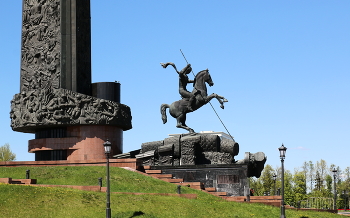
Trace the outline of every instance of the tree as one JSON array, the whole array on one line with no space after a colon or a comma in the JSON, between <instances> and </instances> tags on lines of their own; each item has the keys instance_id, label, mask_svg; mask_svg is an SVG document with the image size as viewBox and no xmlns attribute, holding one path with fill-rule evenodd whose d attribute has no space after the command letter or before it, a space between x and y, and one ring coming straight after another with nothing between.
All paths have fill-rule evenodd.
<instances>
[{"instance_id":1,"label":"tree","mask_svg":"<svg viewBox=\"0 0 350 218\"><path fill-rule=\"evenodd\" d=\"M326 188L329 195L330 197L333 189L332 186L333 179L332 176L328 174L328 176L327 174L325 179L326 183Z\"/></svg>"},{"instance_id":2,"label":"tree","mask_svg":"<svg viewBox=\"0 0 350 218\"><path fill-rule=\"evenodd\" d=\"M350 182L350 167L348 167L344 170L345 180L349 180Z\"/></svg>"},{"instance_id":3,"label":"tree","mask_svg":"<svg viewBox=\"0 0 350 218\"><path fill-rule=\"evenodd\" d=\"M302 170L302 172L297 172L297 170L294 174L293 179L294 186L293 188L294 198L294 202L296 202L296 203L302 200L305 200L306 198L307 191L306 178L305 174Z\"/></svg>"},{"instance_id":4,"label":"tree","mask_svg":"<svg viewBox=\"0 0 350 218\"><path fill-rule=\"evenodd\" d=\"M291 204L295 203L295 195L293 191L293 177L292 173L288 170L285 170L284 175L284 192L285 198L284 200L287 205L291 205Z\"/></svg>"},{"instance_id":5,"label":"tree","mask_svg":"<svg viewBox=\"0 0 350 218\"><path fill-rule=\"evenodd\" d=\"M12 161L16 159L16 155L10 150L10 146L7 142L5 145L1 146L0 147L0 161Z\"/></svg>"},{"instance_id":6,"label":"tree","mask_svg":"<svg viewBox=\"0 0 350 218\"><path fill-rule=\"evenodd\" d=\"M268 193L271 195L273 195L274 190L273 183L274 185L273 177L274 171L270 164L269 166L268 163L264 168L260 177L258 178L250 178L250 188L253 189L254 189L254 195L259 196L261 196Z\"/></svg>"},{"instance_id":7,"label":"tree","mask_svg":"<svg viewBox=\"0 0 350 218\"><path fill-rule=\"evenodd\" d=\"M320 175L319 171L316 171L316 175L315 182L316 182L315 189L316 190L320 191L323 187L323 180L321 176Z\"/></svg>"},{"instance_id":8,"label":"tree","mask_svg":"<svg viewBox=\"0 0 350 218\"><path fill-rule=\"evenodd\" d=\"M350 190L350 167L347 167L344 172L345 176L344 180L342 184L342 189L349 192Z\"/></svg>"},{"instance_id":9,"label":"tree","mask_svg":"<svg viewBox=\"0 0 350 218\"><path fill-rule=\"evenodd\" d=\"M263 186L261 181L259 177L259 179L250 177L249 180L250 185L250 189L254 190L254 196L259 196L263 195Z\"/></svg>"},{"instance_id":10,"label":"tree","mask_svg":"<svg viewBox=\"0 0 350 218\"><path fill-rule=\"evenodd\" d=\"M318 187L319 191L322 187L323 189L326 173L327 175L327 164L325 160L321 159L321 160L316 162L316 172L317 172L319 177L317 178L321 180L317 181L319 182Z\"/></svg>"},{"instance_id":11,"label":"tree","mask_svg":"<svg viewBox=\"0 0 350 218\"><path fill-rule=\"evenodd\" d=\"M309 168L309 176L310 180L309 178L310 184L310 191L311 193L313 189L313 185L312 185L314 181L313 182L314 176L313 177L314 173L314 165L311 160L310 162L309 160L309 166L308 164Z\"/></svg>"},{"instance_id":12,"label":"tree","mask_svg":"<svg viewBox=\"0 0 350 218\"><path fill-rule=\"evenodd\" d=\"M339 166L332 164L328 166L325 160L322 159L315 164L311 161L305 161L301 167L302 171L295 170L293 175L289 170L285 170L284 174L285 196L285 203L294 205L300 201L307 200L314 200L309 202L316 202L321 207L327 208L331 207L329 201L332 201L333 197L333 168L337 170L336 178L337 178L336 182L338 197L337 204L338 208L344 208L345 204L349 204L347 196L345 193L350 193L350 167L347 167L342 171ZM281 188L281 168L279 167L273 169L268 163L263 170L260 178L249 178L251 188L255 190L255 195L264 195L264 193L269 192L272 196L274 187L273 174L277 173L276 184L276 188Z\"/></svg>"},{"instance_id":13,"label":"tree","mask_svg":"<svg viewBox=\"0 0 350 218\"><path fill-rule=\"evenodd\" d=\"M302 169L304 170L302 171L304 174L304 176L306 184L307 184L309 172L310 166L309 162L306 162L306 160L303 164ZM310 187L310 191L312 191L311 188L313 187ZM306 187L306 193L307 191L307 185Z\"/></svg>"},{"instance_id":14,"label":"tree","mask_svg":"<svg viewBox=\"0 0 350 218\"><path fill-rule=\"evenodd\" d=\"M262 173L260 178L259 178L262 183L263 187L263 192L273 194L273 183L274 185L273 177L274 171L270 164L269 166L268 164L267 164L264 169Z\"/></svg>"}]
</instances>

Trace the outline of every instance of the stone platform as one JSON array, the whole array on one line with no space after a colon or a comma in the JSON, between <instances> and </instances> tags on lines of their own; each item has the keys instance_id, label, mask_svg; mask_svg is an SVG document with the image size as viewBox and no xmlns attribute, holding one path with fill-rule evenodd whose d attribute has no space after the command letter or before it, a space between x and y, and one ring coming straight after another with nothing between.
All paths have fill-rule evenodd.
<instances>
[{"instance_id":1,"label":"stone platform","mask_svg":"<svg viewBox=\"0 0 350 218\"><path fill-rule=\"evenodd\" d=\"M249 185L247 174L248 170L248 166L243 164L241 165L225 165L221 164L219 165L198 165L176 166L150 166L150 170L161 170L162 174L172 174L174 179L183 179L184 182L200 182L204 184L204 188L208 188L215 187L217 192L226 192L228 196L245 196L245 189L248 189Z\"/></svg>"}]
</instances>

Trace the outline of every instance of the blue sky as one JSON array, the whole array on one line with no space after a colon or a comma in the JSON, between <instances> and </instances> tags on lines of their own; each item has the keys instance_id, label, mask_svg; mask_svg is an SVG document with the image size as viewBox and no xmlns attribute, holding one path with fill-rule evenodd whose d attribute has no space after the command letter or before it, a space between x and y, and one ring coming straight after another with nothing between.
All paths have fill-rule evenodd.
<instances>
[{"instance_id":1,"label":"blue sky","mask_svg":"<svg viewBox=\"0 0 350 218\"><path fill-rule=\"evenodd\" d=\"M181 54L181 48L195 73L208 68L215 85L208 88L208 92L225 96L229 100L223 111L216 100L211 101L229 131L240 145L240 152L236 159L244 159L244 152L254 152L263 151L268 157L267 163L275 167L280 165L278 149L282 143L288 148L285 163L286 168L291 170L302 165L304 161L317 161L323 158L329 164L334 164L343 169L349 165L350 107L350 0L324 1L320 0L314 1L205 1L194 0L184 1L135 1L91 0L92 36L92 81L97 82L121 81L121 102L131 107L134 129L124 132L124 152L138 149L143 142L162 140L172 133L183 133L187 131L175 127L175 120L168 115L168 124L162 124L159 108L162 103L171 103L179 99L178 88L178 77L173 69L163 69L159 62L173 62L180 68L185 66L186 62ZM9 143L18 160L34 160L34 155L27 152L28 140L33 139L35 135L15 132L10 129L10 102L13 96L19 92L21 21L21 0L0 2L0 24L1 30L0 41L1 101L0 116L1 144ZM196 131L225 131L209 104L187 116L187 124Z\"/></svg>"}]
</instances>

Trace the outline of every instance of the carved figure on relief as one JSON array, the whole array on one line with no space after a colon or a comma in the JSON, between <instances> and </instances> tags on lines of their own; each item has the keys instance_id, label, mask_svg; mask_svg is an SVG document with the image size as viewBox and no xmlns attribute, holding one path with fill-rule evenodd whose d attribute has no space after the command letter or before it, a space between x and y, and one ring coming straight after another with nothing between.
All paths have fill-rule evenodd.
<instances>
[{"instance_id":1,"label":"carved figure on relief","mask_svg":"<svg viewBox=\"0 0 350 218\"><path fill-rule=\"evenodd\" d=\"M125 120L131 120L131 114L130 110L127 106L114 102L102 99L100 99L63 89L40 89L32 91L23 92L14 96L14 100L11 101L11 110L10 114L11 118L11 126L15 128L23 126L41 125L60 124L117 124L125 122ZM129 129L129 126L124 127Z\"/></svg>"},{"instance_id":2,"label":"carved figure on relief","mask_svg":"<svg viewBox=\"0 0 350 218\"><path fill-rule=\"evenodd\" d=\"M45 88L50 87L59 88L60 74L60 58L58 46L60 40L59 5L59 0L48 0L50 1L42 0L27 0L24 5L23 19L22 36L22 53L21 76L21 90L26 91L41 88ZM39 84L31 77L41 77Z\"/></svg>"}]
</instances>

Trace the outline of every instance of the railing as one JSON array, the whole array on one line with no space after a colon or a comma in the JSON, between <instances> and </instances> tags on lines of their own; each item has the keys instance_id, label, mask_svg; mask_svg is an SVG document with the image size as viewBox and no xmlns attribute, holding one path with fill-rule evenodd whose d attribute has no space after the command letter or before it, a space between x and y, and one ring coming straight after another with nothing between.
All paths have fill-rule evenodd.
<instances>
[{"instance_id":1,"label":"railing","mask_svg":"<svg viewBox=\"0 0 350 218\"><path fill-rule=\"evenodd\" d=\"M334 204L334 200L333 198L315 197L311 197L306 200L304 200L300 201L300 204L295 205L296 207L303 208L308 208L325 209L329 209L333 208Z\"/></svg>"}]
</instances>

